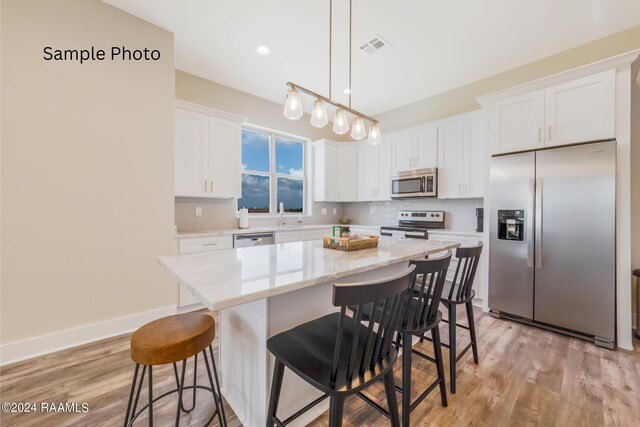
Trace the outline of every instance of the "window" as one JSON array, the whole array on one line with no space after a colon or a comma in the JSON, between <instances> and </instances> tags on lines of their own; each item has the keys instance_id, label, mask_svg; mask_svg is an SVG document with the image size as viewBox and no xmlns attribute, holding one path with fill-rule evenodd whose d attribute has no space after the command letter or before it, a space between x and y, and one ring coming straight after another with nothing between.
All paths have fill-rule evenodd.
<instances>
[{"instance_id":1,"label":"window","mask_svg":"<svg viewBox=\"0 0 640 427\"><path fill-rule=\"evenodd\" d=\"M287 213L305 213L305 146L304 141L294 139L274 133L250 129L242 129L242 196L238 201L238 208L248 208L250 213L277 213L279 206L282 202Z\"/></svg>"}]
</instances>

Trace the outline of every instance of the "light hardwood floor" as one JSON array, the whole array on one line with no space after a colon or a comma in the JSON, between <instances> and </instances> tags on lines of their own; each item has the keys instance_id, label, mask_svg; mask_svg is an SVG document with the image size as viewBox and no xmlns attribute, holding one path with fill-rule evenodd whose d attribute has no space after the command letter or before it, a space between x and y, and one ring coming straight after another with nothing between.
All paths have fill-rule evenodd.
<instances>
[{"instance_id":1,"label":"light hardwood floor","mask_svg":"<svg viewBox=\"0 0 640 427\"><path fill-rule=\"evenodd\" d=\"M480 365L474 365L469 352L458 364L457 394L449 396L449 408L440 406L438 392L433 392L412 414L412 426L516 425L565 426L640 426L640 345L632 352L622 350L612 351L598 348L586 342L496 318L476 312L480 359ZM0 426L116 426L122 424L134 366L129 357L129 336L125 335L3 367L0 371L0 399L4 402L88 402L89 412L84 414L1 414ZM387 420L358 398L353 396L346 401L344 426L371 426L388 425ZM183 416L181 425L201 425L211 414L213 403L204 392L199 392L197 409L191 414ZM176 400L169 396L163 403L154 405L156 426L172 425L175 416ZM155 395L175 387L171 366L154 370ZM430 382L436 369L433 365L414 358L413 374L416 381ZM369 393L383 403L383 387L374 386ZM230 427L241 425L227 406L227 415ZM329 417L325 414L312 423L313 427L326 425ZM462 329L457 336L463 347L468 340ZM205 369L198 369L199 379L206 384ZM429 354L431 343L418 344ZM400 363L396 363L396 378L400 379ZM146 418L141 418L137 425L146 425ZM445 363L449 358L444 348ZM412 389L419 394L418 385Z\"/></svg>"}]
</instances>

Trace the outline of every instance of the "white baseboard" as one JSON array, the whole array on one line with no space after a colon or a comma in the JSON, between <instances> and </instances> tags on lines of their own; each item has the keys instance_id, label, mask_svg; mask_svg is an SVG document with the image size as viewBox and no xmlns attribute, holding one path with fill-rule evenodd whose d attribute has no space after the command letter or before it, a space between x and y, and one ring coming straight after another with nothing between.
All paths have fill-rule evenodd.
<instances>
[{"instance_id":1,"label":"white baseboard","mask_svg":"<svg viewBox=\"0 0 640 427\"><path fill-rule=\"evenodd\" d=\"M87 325L27 339L0 345L0 366L9 364L42 355L123 334L131 332L140 327L146 323L164 316L177 314L176 305L162 308Z\"/></svg>"}]
</instances>

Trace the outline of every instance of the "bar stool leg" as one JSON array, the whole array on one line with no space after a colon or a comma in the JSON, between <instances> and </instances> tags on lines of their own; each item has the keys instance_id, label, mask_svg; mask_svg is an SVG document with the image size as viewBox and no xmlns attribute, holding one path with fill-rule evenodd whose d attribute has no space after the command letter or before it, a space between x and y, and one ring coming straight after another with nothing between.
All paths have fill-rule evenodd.
<instances>
[{"instance_id":1,"label":"bar stool leg","mask_svg":"<svg viewBox=\"0 0 640 427\"><path fill-rule=\"evenodd\" d=\"M274 366L274 370L270 395L269 405L267 414L266 427L273 427L274 423L272 419L276 415L278 404L279 399L281 391L284 371L284 364L276 359Z\"/></svg>"},{"instance_id":2,"label":"bar stool leg","mask_svg":"<svg viewBox=\"0 0 640 427\"><path fill-rule=\"evenodd\" d=\"M345 398L346 397L338 395L336 396L330 396L330 402L329 427L341 427L342 425L343 413Z\"/></svg>"},{"instance_id":3,"label":"bar stool leg","mask_svg":"<svg viewBox=\"0 0 640 427\"><path fill-rule=\"evenodd\" d=\"M469 326L469 330L472 344L472 349L474 361L475 365L479 363L476 335L475 326L475 322L473 313L473 309L472 302L468 301L465 305L466 305L467 317Z\"/></svg>"},{"instance_id":4,"label":"bar stool leg","mask_svg":"<svg viewBox=\"0 0 640 427\"><path fill-rule=\"evenodd\" d=\"M127 427L131 413L133 398L135 390L136 383L140 365L136 364L130 393L127 406L127 411L125 417L124 423L124 427Z\"/></svg>"},{"instance_id":5,"label":"bar stool leg","mask_svg":"<svg viewBox=\"0 0 640 427\"><path fill-rule=\"evenodd\" d=\"M399 427L400 425L398 406L396 395L395 384L393 369L390 369L384 376L384 380L385 390L392 427Z\"/></svg>"},{"instance_id":6,"label":"bar stool leg","mask_svg":"<svg viewBox=\"0 0 640 427\"><path fill-rule=\"evenodd\" d=\"M412 344L412 340L410 334L403 334L402 339L403 352L402 357L402 390L403 388L402 397L402 423L403 427L410 427L411 385L411 366Z\"/></svg>"},{"instance_id":7,"label":"bar stool leg","mask_svg":"<svg viewBox=\"0 0 640 427\"><path fill-rule=\"evenodd\" d=\"M446 391L445 377L443 365L442 349L441 344L440 337L439 324L432 331L433 344L437 370L438 378L440 382L439 386L440 390L442 406L447 407L448 405Z\"/></svg>"},{"instance_id":8,"label":"bar stool leg","mask_svg":"<svg viewBox=\"0 0 640 427\"><path fill-rule=\"evenodd\" d=\"M153 427L153 388L152 371L152 367L151 364L148 368L149 373L148 382L149 403L148 410L149 427Z\"/></svg>"},{"instance_id":9,"label":"bar stool leg","mask_svg":"<svg viewBox=\"0 0 640 427\"><path fill-rule=\"evenodd\" d=\"M450 371L451 393L455 395L456 389L456 320L456 304L448 304L448 317L449 339L449 349L450 367Z\"/></svg>"},{"instance_id":10,"label":"bar stool leg","mask_svg":"<svg viewBox=\"0 0 640 427\"><path fill-rule=\"evenodd\" d=\"M222 413L220 409L221 403L215 387L211 370L206 352L206 348L203 352L203 357L205 362L207 373L209 380L213 397L214 399L216 411L220 425L221 427L225 427L226 423L223 420ZM212 363L213 366L213 360Z\"/></svg>"},{"instance_id":11,"label":"bar stool leg","mask_svg":"<svg viewBox=\"0 0 640 427\"><path fill-rule=\"evenodd\" d=\"M224 403L222 397L220 382L218 376L217 369L212 349L211 345L209 345L209 352L212 363L212 367L213 373L215 380L216 388L220 405L221 415L224 422L224 427L226 427L226 417L224 407Z\"/></svg>"}]
</instances>

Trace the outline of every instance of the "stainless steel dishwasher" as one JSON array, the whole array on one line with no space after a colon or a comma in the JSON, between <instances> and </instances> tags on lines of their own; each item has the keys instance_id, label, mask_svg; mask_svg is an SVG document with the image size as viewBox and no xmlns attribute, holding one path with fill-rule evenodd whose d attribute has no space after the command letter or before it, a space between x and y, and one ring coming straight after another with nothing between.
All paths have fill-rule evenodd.
<instances>
[{"instance_id":1,"label":"stainless steel dishwasher","mask_svg":"<svg viewBox=\"0 0 640 427\"><path fill-rule=\"evenodd\" d=\"M267 245L275 244L275 236L274 232L265 232L261 233L234 234L233 238L233 247L238 248Z\"/></svg>"}]
</instances>

